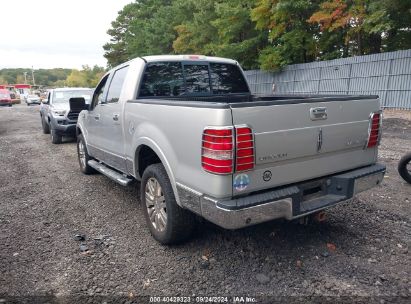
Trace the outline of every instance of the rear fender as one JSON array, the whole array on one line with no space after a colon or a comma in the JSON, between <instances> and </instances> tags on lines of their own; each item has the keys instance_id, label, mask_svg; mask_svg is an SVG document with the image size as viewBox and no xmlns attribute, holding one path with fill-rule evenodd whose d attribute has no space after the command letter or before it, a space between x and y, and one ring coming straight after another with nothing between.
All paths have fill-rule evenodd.
<instances>
[{"instance_id":1,"label":"rear fender","mask_svg":"<svg viewBox=\"0 0 411 304\"><path fill-rule=\"evenodd\" d=\"M137 179L139 175L138 170L139 170L138 165L138 153L140 149L143 145L147 146L153 150L157 155L161 161L168 175L174 194L177 204L182 207L180 201L176 185L175 177L172 170L169 162L162 149L155 141L150 138L146 137L140 137L135 143L136 147L134 150L135 154L133 165L133 171Z\"/></svg>"}]
</instances>

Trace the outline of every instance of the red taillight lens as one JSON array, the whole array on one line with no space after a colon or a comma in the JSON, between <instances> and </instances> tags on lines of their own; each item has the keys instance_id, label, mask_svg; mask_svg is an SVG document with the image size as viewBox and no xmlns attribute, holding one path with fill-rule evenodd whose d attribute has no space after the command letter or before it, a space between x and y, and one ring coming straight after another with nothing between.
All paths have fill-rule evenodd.
<instances>
[{"instance_id":1,"label":"red taillight lens","mask_svg":"<svg viewBox=\"0 0 411 304\"><path fill-rule=\"evenodd\" d=\"M233 127L228 127L221 129L216 128L216 129L209 128L204 130L203 134L202 143L202 165L203 169L209 172L219 174L229 174L233 173L233 150L234 146L233 139Z\"/></svg>"},{"instance_id":2,"label":"red taillight lens","mask_svg":"<svg viewBox=\"0 0 411 304\"><path fill-rule=\"evenodd\" d=\"M380 137L381 113L377 112L372 114L370 118L369 137L368 139L367 148L371 148L377 146Z\"/></svg>"},{"instance_id":3,"label":"red taillight lens","mask_svg":"<svg viewBox=\"0 0 411 304\"><path fill-rule=\"evenodd\" d=\"M236 172L251 170L254 168L254 143L253 136L251 128L247 127L237 127L236 130Z\"/></svg>"},{"instance_id":4,"label":"red taillight lens","mask_svg":"<svg viewBox=\"0 0 411 304\"><path fill-rule=\"evenodd\" d=\"M251 170L254 168L254 140L252 130L248 127L236 127L235 142L234 139L234 131L232 127L226 127L228 128L218 129L208 128L204 130L202 140L202 165L203 169L211 173L222 174L230 174L234 173L234 146L236 151L235 160L236 164L235 169L236 172Z\"/></svg>"}]
</instances>

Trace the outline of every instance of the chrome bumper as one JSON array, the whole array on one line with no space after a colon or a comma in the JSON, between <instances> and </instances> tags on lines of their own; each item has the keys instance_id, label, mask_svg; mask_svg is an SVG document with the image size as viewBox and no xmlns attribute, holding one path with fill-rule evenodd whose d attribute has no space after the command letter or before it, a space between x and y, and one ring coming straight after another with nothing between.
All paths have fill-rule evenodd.
<instances>
[{"instance_id":1,"label":"chrome bumper","mask_svg":"<svg viewBox=\"0 0 411 304\"><path fill-rule=\"evenodd\" d=\"M384 165L377 164L359 169L310 181L273 189L244 197L227 200L217 200L192 190L180 184L177 185L182 206L200 215L206 219L226 229L236 229L276 219L283 218L290 220L304 216L321 210L352 198L356 194L374 187L382 182L386 169Z\"/></svg>"}]
</instances>

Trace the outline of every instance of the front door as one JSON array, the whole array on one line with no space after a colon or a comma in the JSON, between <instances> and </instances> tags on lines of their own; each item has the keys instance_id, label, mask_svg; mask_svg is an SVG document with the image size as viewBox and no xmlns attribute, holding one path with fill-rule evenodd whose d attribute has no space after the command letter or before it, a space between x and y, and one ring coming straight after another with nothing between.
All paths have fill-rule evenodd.
<instances>
[{"instance_id":1,"label":"front door","mask_svg":"<svg viewBox=\"0 0 411 304\"><path fill-rule=\"evenodd\" d=\"M125 77L127 73L128 67L126 66L114 71L106 84L107 90L102 99L94 108L89 119L94 120L95 127L90 132L91 137L94 137L91 143L95 148L98 155L99 160L116 169L124 172L126 171L126 167L124 147L123 126L123 104L127 100L121 100L121 92Z\"/></svg>"}]
</instances>

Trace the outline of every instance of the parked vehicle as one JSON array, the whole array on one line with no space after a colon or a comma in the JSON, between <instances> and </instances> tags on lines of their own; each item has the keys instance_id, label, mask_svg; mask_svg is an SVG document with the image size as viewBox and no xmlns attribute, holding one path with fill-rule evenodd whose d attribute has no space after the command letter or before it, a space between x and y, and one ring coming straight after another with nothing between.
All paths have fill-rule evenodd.
<instances>
[{"instance_id":1,"label":"parked vehicle","mask_svg":"<svg viewBox=\"0 0 411 304\"><path fill-rule=\"evenodd\" d=\"M12 105L12 101L9 90L4 89L0 89L0 106L7 106L11 107Z\"/></svg>"},{"instance_id":2,"label":"parked vehicle","mask_svg":"<svg viewBox=\"0 0 411 304\"><path fill-rule=\"evenodd\" d=\"M381 119L380 104L377 96L252 96L238 62L227 59L199 56L147 56L130 61L111 70L102 79L95 90L91 103L80 115L77 125L78 157L81 171L86 174L97 170L123 186L129 185L135 180L141 181L141 205L151 234L161 243L170 244L186 239L192 231L196 214L226 229L236 229L280 218L291 220L309 215L351 198L356 194L376 186L383 180L385 166L377 163L377 152L380 139Z\"/></svg>"},{"instance_id":3,"label":"parked vehicle","mask_svg":"<svg viewBox=\"0 0 411 304\"><path fill-rule=\"evenodd\" d=\"M76 125L79 113L79 111L70 111L69 99L79 97L84 98L86 102L90 102L92 94L92 89L86 88L56 88L58 89L51 90L46 101L41 103L40 111L40 115L43 131L46 134L51 134L52 143L57 144L61 143L63 136L75 136Z\"/></svg>"},{"instance_id":4,"label":"parked vehicle","mask_svg":"<svg viewBox=\"0 0 411 304\"><path fill-rule=\"evenodd\" d=\"M29 106L35 104L40 104L41 102L40 103L40 98L39 96L30 94L26 97L25 101L28 107Z\"/></svg>"},{"instance_id":5,"label":"parked vehicle","mask_svg":"<svg viewBox=\"0 0 411 304\"><path fill-rule=\"evenodd\" d=\"M411 153L406 153L400 160L398 166L398 171L400 175L406 182L411 184Z\"/></svg>"}]
</instances>

